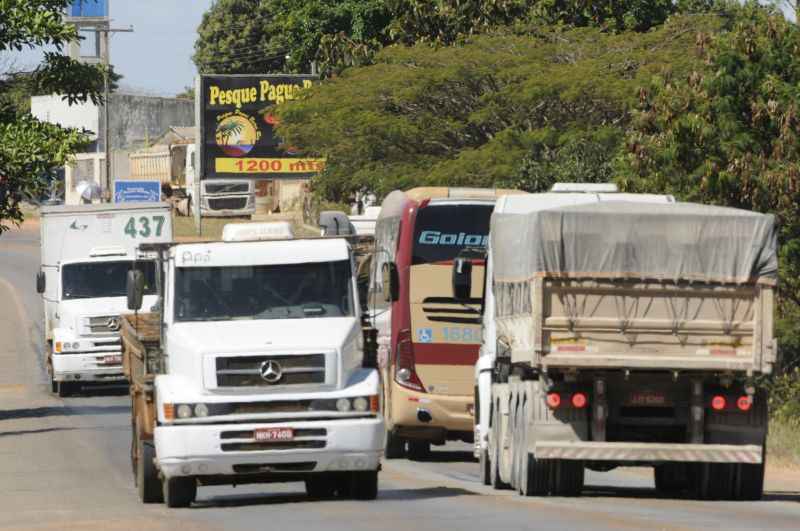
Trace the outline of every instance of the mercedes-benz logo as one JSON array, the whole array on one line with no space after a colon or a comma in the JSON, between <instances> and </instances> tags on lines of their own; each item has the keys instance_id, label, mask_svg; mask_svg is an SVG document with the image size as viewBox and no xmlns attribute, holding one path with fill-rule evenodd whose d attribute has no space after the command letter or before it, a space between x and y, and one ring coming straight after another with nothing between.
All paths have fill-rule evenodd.
<instances>
[{"instance_id":1,"label":"mercedes-benz logo","mask_svg":"<svg viewBox=\"0 0 800 531\"><path fill-rule=\"evenodd\" d=\"M119 331L121 327L120 321L119 317L111 317L107 320L106 324L107 328L112 331Z\"/></svg>"},{"instance_id":2,"label":"mercedes-benz logo","mask_svg":"<svg viewBox=\"0 0 800 531\"><path fill-rule=\"evenodd\" d=\"M282 367L275 361L269 360L262 363L260 367L260 373L263 380L270 384L274 384L280 381L283 375Z\"/></svg>"}]
</instances>

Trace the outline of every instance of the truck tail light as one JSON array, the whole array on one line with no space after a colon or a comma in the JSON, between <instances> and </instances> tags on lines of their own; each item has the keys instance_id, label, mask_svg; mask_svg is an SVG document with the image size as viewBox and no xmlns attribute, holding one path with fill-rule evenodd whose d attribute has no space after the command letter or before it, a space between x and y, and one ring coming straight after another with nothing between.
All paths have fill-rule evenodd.
<instances>
[{"instance_id":1,"label":"truck tail light","mask_svg":"<svg viewBox=\"0 0 800 531\"><path fill-rule=\"evenodd\" d=\"M174 421L175 417L175 405L170 403L164 403L163 406L164 417L166 421Z\"/></svg>"},{"instance_id":2,"label":"truck tail light","mask_svg":"<svg viewBox=\"0 0 800 531\"><path fill-rule=\"evenodd\" d=\"M746 412L750 410L752 406L752 400L750 396L742 396L738 398L736 404L738 409L743 412Z\"/></svg>"},{"instance_id":3,"label":"truck tail light","mask_svg":"<svg viewBox=\"0 0 800 531\"><path fill-rule=\"evenodd\" d=\"M574 408L579 409L585 408L587 404L588 400L586 394L582 392L578 392L572 395L571 402Z\"/></svg>"},{"instance_id":4,"label":"truck tail light","mask_svg":"<svg viewBox=\"0 0 800 531\"><path fill-rule=\"evenodd\" d=\"M711 401L711 408L717 411L720 411L726 408L727 402L724 396L720 395L715 395Z\"/></svg>"},{"instance_id":5,"label":"truck tail light","mask_svg":"<svg viewBox=\"0 0 800 531\"><path fill-rule=\"evenodd\" d=\"M401 386L418 391L424 392L425 389L415 370L415 363L413 346L410 330L401 330L398 335L396 351L396 358L395 381Z\"/></svg>"},{"instance_id":6,"label":"truck tail light","mask_svg":"<svg viewBox=\"0 0 800 531\"><path fill-rule=\"evenodd\" d=\"M546 401L548 406L552 409L557 409L561 404L561 395L555 392L547 393Z\"/></svg>"}]
</instances>

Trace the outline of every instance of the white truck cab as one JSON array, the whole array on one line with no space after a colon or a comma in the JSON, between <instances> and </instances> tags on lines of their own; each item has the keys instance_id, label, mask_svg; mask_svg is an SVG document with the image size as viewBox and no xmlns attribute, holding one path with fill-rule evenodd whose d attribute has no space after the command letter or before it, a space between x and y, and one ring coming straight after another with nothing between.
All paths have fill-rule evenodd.
<instances>
[{"instance_id":1,"label":"white truck cab","mask_svg":"<svg viewBox=\"0 0 800 531\"><path fill-rule=\"evenodd\" d=\"M245 224L226 227L223 242L174 245L157 250L164 277L164 303L160 318L161 335L159 353L164 359L152 378L156 420L152 427L155 470L143 471L142 477L161 477L163 492L140 491L143 501L164 498L168 506L186 506L194 499L198 485L305 480L310 495L324 497L337 493L370 500L377 495L377 477L384 441L384 425L379 406L379 374L366 356L352 251L345 238L293 239L288 224ZM147 440L151 426L138 426L135 438ZM134 401L134 409L145 411L148 401ZM134 411L135 419L145 416Z\"/></svg>"},{"instance_id":2,"label":"white truck cab","mask_svg":"<svg viewBox=\"0 0 800 531\"><path fill-rule=\"evenodd\" d=\"M53 391L65 397L81 382L110 382L124 380L119 334L121 314L126 312L126 274L134 265L136 246L140 243L166 242L172 240L171 208L162 202L120 205L110 204L43 207L41 214L41 268L37 276L37 290L43 296L47 365ZM150 306L156 303L154 263L141 262L138 267L144 272L146 292L144 303Z\"/></svg>"}]
</instances>

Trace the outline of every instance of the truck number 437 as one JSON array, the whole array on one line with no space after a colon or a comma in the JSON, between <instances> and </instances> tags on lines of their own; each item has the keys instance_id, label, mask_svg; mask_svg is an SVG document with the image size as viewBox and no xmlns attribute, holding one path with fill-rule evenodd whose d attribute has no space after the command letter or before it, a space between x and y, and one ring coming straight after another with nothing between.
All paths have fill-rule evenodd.
<instances>
[{"instance_id":1,"label":"truck number 437","mask_svg":"<svg viewBox=\"0 0 800 531\"><path fill-rule=\"evenodd\" d=\"M137 218L131 216L125 226L124 233L133 238L142 237L147 238L153 235L157 237L161 237L165 220L164 216L143 217Z\"/></svg>"}]
</instances>

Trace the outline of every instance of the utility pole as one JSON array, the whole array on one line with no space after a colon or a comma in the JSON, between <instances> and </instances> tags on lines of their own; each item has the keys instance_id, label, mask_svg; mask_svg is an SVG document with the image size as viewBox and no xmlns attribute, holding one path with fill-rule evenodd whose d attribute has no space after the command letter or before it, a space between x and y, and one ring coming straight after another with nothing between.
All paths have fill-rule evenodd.
<instances>
[{"instance_id":1,"label":"utility pole","mask_svg":"<svg viewBox=\"0 0 800 531\"><path fill-rule=\"evenodd\" d=\"M104 187L104 200L110 203L111 197L111 192L110 188L111 182L110 176L111 172L110 123L110 48L110 34L115 33L129 33L134 31L132 26L124 29L122 28L114 29L107 27L100 31L102 38L102 56L104 68L104 102L103 106L104 118L104 163L105 168Z\"/></svg>"}]
</instances>

